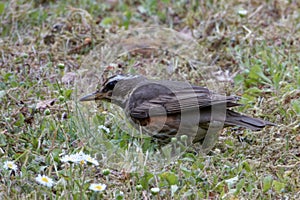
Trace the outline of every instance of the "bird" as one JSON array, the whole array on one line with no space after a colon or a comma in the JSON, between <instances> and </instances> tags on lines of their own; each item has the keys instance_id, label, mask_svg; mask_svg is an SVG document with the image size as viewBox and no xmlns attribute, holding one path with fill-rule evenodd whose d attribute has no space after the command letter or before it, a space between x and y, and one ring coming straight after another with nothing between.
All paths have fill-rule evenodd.
<instances>
[{"instance_id":1,"label":"bird","mask_svg":"<svg viewBox=\"0 0 300 200\"><path fill-rule=\"evenodd\" d=\"M85 96L79 99L79 101L106 101L120 106L124 111L131 124L137 129L148 135L160 145L166 145L175 137L186 135L191 143L202 143L207 136L217 135L215 133L226 127L237 126L256 131L262 130L266 126L274 126L274 123L257 118L250 117L232 110L231 108L242 105L238 103L239 97L222 95L214 92L205 87L193 85L187 82L179 81L149 79L142 75L120 74L116 74L106 79L103 83L98 85L96 91Z\"/></svg>"}]
</instances>

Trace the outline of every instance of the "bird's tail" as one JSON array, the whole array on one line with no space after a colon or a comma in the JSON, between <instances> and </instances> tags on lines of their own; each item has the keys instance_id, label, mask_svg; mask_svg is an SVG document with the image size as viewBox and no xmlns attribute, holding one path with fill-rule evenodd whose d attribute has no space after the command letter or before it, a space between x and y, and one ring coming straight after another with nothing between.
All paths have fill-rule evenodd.
<instances>
[{"instance_id":1,"label":"bird's tail","mask_svg":"<svg viewBox=\"0 0 300 200\"><path fill-rule=\"evenodd\" d=\"M254 131L258 131L268 125L273 126L277 125L275 124L261 119L249 117L238 113L231 110L227 110L226 120L225 121L225 125L239 126L250 129Z\"/></svg>"}]
</instances>

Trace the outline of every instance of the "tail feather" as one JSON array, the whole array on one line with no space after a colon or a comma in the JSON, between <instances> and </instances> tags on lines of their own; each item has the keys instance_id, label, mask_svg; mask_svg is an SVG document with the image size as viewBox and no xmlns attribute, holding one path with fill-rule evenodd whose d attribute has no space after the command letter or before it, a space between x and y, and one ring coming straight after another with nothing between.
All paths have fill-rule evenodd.
<instances>
[{"instance_id":1,"label":"tail feather","mask_svg":"<svg viewBox=\"0 0 300 200\"><path fill-rule=\"evenodd\" d=\"M275 126L276 124L261 119L249 117L238 113L231 110L227 110L226 120L225 121L225 125L239 126L244 127L250 129L254 131L258 131L268 125L271 126Z\"/></svg>"}]
</instances>

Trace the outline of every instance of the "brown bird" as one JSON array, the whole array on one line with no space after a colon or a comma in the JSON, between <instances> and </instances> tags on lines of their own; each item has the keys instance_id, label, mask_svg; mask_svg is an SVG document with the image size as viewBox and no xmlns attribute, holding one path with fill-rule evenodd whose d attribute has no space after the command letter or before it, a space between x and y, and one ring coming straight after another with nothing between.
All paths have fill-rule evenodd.
<instances>
[{"instance_id":1,"label":"brown bird","mask_svg":"<svg viewBox=\"0 0 300 200\"><path fill-rule=\"evenodd\" d=\"M225 96L217 94L203 87L191 85L185 82L154 80L147 79L146 77L137 75L116 75L109 78L100 86L96 92L87 95L81 98L80 101L102 100L113 103L124 109L126 115L137 129L142 128L143 133L147 133L149 135L160 144L166 144L170 141L172 137L177 137L183 135L187 135L191 143L202 142L207 135L211 135L228 126L238 126L250 129L255 131L260 130L266 126L275 124L264 120L246 116L231 110L229 108L241 105L235 102L239 99L233 96Z\"/></svg>"}]
</instances>

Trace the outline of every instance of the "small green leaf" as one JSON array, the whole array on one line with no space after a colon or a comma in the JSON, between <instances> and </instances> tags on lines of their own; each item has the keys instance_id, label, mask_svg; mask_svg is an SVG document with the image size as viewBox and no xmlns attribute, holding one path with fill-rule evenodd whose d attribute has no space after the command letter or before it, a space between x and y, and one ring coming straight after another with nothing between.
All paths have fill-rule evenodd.
<instances>
[{"instance_id":1,"label":"small green leaf","mask_svg":"<svg viewBox=\"0 0 300 200\"><path fill-rule=\"evenodd\" d=\"M249 89L245 91L245 93L250 94L258 94L262 93L262 89L261 91L260 89L256 87L251 87L253 88L249 88Z\"/></svg>"},{"instance_id":2,"label":"small green leaf","mask_svg":"<svg viewBox=\"0 0 300 200\"><path fill-rule=\"evenodd\" d=\"M241 104L245 104L245 108L248 104L249 105L254 102L256 102L256 97L255 97L252 95L245 93L244 93L240 101Z\"/></svg>"},{"instance_id":3,"label":"small green leaf","mask_svg":"<svg viewBox=\"0 0 300 200\"><path fill-rule=\"evenodd\" d=\"M273 180L272 176L268 176L264 178L263 181L263 192L266 192L271 188Z\"/></svg>"},{"instance_id":4,"label":"small green leaf","mask_svg":"<svg viewBox=\"0 0 300 200\"><path fill-rule=\"evenodd\" d=\"M11 77L13 74L11 73L6 73L3 77L4 81L9 81Z\"/></svg>"},{"instance_id":5,"label":"small green leaf","mask_svg":"<svg viewBox=\"0 0 300 200\"><path fill-rule=\"evenodd\" d=\"M247 161L246 161L244 162L243 163L243 167L247 172L251 172L251 167Z\"/></svg>"},{"instance_id":6,"label":"small green leaf","mask_svg":"<svg viewBox=\"0 0 300 200\"><path fill-rule=\"evenodd\" d=\"M273 77L273 79L274 85L276 89L279 89L280 85L280 81L282 81L282 74L283 73L280 72L276 73Z\"/></svg>"},{"instance_id":7,"label":"small green leaf","mask_svg":"<svg viewBox=\"0 0 300 200\"><path fill-rule=\"evenodd\" d=\"M256 80L259 79L259 74L263 73L262 72L262 70L259 65L256 65L252 66L249 72L248 78Z\"/></svg>"},{"instance_id":8,"label":"small green leaf","mask_svg":"<svg viewBox=\"0 0 300 200\"><path fill-rule=\"evenodd\" d=\"M273 186L276 192L282 192L285 187L285 183L284 183L274 180L273 182Z\"/></svg>"},{"instance_id":9,"label":"small green leaf","mask_svg":"<svg viewBox=\"0 0 300 200\"><path fill-rule=\"evenodd\" d=\"M265 75L261 66L259 65L254 65L251 69L249 73L249 78L259 81L257 80L261 79L267 83L271 84L273 82L266 76Z\"/></svg>"},{"instance_id":10,"label":"small green leaf","mask_svg":"<svg viewBox=\"0 0 300 200\"><path fill-rule=\"evenodd\" d=\"M23 125L24 123L25 118L23 114L21 113L19 113L19 117L17 121L16 121L14 125L18 126L19 127Z\"/></svg>"},{"instance_id":11,"label":"small green leaf","mask_svg":"<svg viewBox=\"0 0 300 200\"><path fill-rule=\"evenodd\" d=\"M5 9L5 5L2 1L0 4L0 14L1 16L4 11Z\"/></svg>"},{"instance_id":12,"label":"small green leaf","mask_svg":"<svg viewBox=\"0 0 300 200\"><path fill-rule=\"evenodd\" d=\"M15 81L11 81L10 83L11 87L18 87L19 86L19 82Z\"/></svg>"},{"instance_id":13,"label":"small green leaf","mask_svg":"<svg viewBox=\"0 0 300 200\"><path fill-rule=\"evenodd\" d=\"M103 18L101 22L101 25L106 26L107 26L111 25L114 21L114 19L110 17L105 17L107 18Z\"/></svg>"},{"instance_id":14,"label":"small green leaf","mask_svg":"<svg viewBox=\"0 0 300 200\"><path fill-rule=\"evenodd\" d=\"M172 172L163 172L165 173L161 174L161 177L166 180L167 180L167 181L170 186L173 185L177 184L178 182L178 177Z\"/></svg>"},{"instance_id":15,"label":"small green leaf","mask_svg":"<svg viewBox=\"0 0 300 200\"><path fill-rule=\"evenodd\" d=\"M234 79L235 85L240 85L244 83L244 76L240 74L239 74L235 76Z\"/></svg>"},{"instance_id":16,"label":"small green leaf","mask_svg":"<svg viewBox=\"0 0 300 200\"><path fill-rule=\"evenodd\" d=\"M147 172L145 172L144 176L141 177L140 182L140 184L144 187L142 188L148 189L149 185L149 181L155 176L151 173Z\"/></svg>"},{"instance_id":17,"label":"small green leaf","mask_svg":"<svg viewBox=\"0 0 300 200\"><path fill-rule=\"evenodd\" d=\"M186 178L191 176L192 172L191 170L183 166L180 166L180 168L183 172L184 173Z\"/></svg>"},{"instance_id":18,"label":"small green leaf","mask_svg":"<svg viewBox=\"0 0 300 200\"><path fill-rule=\"evenodd\" d=\"M235 195L239 194L240 190L244 187L245 183L245 179L242 179L236 184L236 188Z\"/></svg>"},{"instance_id":19,"label":"small green leaf","mask_svg":"<svg viewBox=\"0 0 300 200\"><path fill-rule=\"evenodd\" d=\"M295 111L297 115L300 115L300 100L295 100L293 101L292 102L292 107Z\"/></svg>"}]
</instances>

